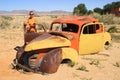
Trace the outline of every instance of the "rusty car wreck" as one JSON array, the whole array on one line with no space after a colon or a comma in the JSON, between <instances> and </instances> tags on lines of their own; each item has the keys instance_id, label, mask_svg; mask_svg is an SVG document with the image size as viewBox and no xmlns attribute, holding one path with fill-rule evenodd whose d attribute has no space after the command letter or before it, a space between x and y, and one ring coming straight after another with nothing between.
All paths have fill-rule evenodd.
<instances>
[{"instance_id":1,"label":"rusty car wreck","mask_svg":"<svg viewBox=\"0 0 120 80\"><path fill-rule=\"evenodd\" d=\"M44 31L42 32L28 32L30 33L25 32L24 34L25 38L24 42L26 44L20 47L18 45L15 49L17 52L16 57L14 60L14 65L17 70L17 68L19 69L21 68L28 71L36 72L51 73L55 73L59 67L62 61L66 60L70 60L71 62L76 63L78 59L78 55L82 55L96 53L100 51L104 48L105 45L109 45L111 42L111 38L108 32L105 31L103 23L100 23L97 19L87 16L71 16L69 17L58 18L52 22L49 30L47 31L43 28Z\"/></svg>"}]
</instances>

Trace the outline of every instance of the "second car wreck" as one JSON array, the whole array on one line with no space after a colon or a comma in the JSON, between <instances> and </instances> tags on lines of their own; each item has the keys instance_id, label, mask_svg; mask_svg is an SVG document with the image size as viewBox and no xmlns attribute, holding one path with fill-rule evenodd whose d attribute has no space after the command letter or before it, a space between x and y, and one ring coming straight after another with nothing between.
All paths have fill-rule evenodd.
<instances>
[{"instance_id":1,"label":"second car wreck","mask_svg":"<svg viewBox=\"0 0 120 80\"><path fill-rule=\"evenodd\" d=\"M50 30L47 33L46 31L42 32L32 32L26 33L24 34L25 38L25 45L24 45L21 47L16 47L15 50L17 50L16 58L14 59L14 63L15 67L23 68L23 69L34 72L53 73L55 73L59 67L62 61L66 60L70 60L71 62L76 63L78 60L78 55L90 54L99 52L100 51L104 48L104 45L106 45L110 44L111 40L111 38L109 34L104 30L104 26L102 22L101 24L97 19L86 16L70 16L72 17L67 17L61 18L54 20L51 24Z\"/></svg>"}]
</instances>

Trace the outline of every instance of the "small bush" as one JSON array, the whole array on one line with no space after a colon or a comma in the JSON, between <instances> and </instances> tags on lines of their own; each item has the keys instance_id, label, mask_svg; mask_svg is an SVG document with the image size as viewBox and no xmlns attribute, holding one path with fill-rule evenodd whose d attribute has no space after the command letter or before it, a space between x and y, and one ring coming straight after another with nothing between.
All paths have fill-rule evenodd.
<instances>
[{"instance_id":1,"label":"small bush","mask_svg":"<svg viewBox=\"0 0 120 80\"><path fill-rule=\"evenodd\" d=\"M120 68L120 63L119 62L115 62L117 63L114 64L112 65Z\"/></svg>"},{"instance_id":2,"label":"small bush","mask_svg":"<svg viewBox=\"0 0 120 80\"><path fill-rule=\"evenodd\" d=\"M100 63L100 61L96 59L94 60L93 60L89 63L92 65L96 65L97 67Z\"/></svg>"},{"instance_id":3,"label":"small bush","mask_svg":"<svg viewBox=\"0 0 120 80\"><path fill-rule=\"evenodd\" d=\"M70 61L68 62L68 66L73 67L75 66L75 63Z\"/></svg>"},{"instance_id":4,"label":"small bush","mask_svg":"<svg viewBox=\"0 0 120 80\"><path fill-rule=\"evenodd\" d=\"M9 28L9 27L11 23L10 22L14 19L12 17L8 16L0 16L0 28L3 29Z\"/></svg>"},{"instance_id":5,"label":"small bush","mask_svg":"<svg viewBox=\"0 0 120 80\"><path fill-rule=\"evenodd\" d=\"M105 68L104 67L101 63L101 61L106 61L106 59L100 59L88 58L84 58L84 56L82 59L91 61L88 63L91 65L93 65L101 69L101 68Z\"/></svg>"},{"instance_id":6,"label":"small bush","mask_svg":"<svg viewBox=\"0 0 120 80\"><path fill-rule=\"evenodd\" d=\"M118 29L114 26L113 26L109 28L108 31L108 32L113 33L117 32Z\"/></svg>"},{"instance_id":7,"label":"small bush","mask_svg":"<svg viewBox=\"0 0 120 80\"><path fill-rule=\"evenodd\" d=\"M77 70L85 71L88 72L90 70L87 70L86 66L82 65L78 67Z\"/></svg>"}]
</instances>

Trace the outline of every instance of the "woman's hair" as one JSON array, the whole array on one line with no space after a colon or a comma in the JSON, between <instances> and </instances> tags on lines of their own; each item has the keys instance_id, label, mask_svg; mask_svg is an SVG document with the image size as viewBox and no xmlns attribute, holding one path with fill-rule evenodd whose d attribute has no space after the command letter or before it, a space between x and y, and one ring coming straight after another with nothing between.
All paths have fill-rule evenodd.
<instances>
[{"instance_id":1,"label":"woman's hair","mask_svg":"<svg viewBox=\"0 0 120 80\"><path fill-rule=\"evenodd\" d=\"M34 14L34 11L30 11L29 14Z\"/></svg>"}]
</instances>

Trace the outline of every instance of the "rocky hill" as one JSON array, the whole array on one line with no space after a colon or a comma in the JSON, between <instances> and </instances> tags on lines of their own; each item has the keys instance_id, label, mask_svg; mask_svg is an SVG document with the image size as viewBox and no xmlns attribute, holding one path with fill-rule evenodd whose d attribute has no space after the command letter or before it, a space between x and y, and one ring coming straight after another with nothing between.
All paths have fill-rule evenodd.
<instances>
[{"instance_id":1,"label":"rocky hill","mask_svg":"<svg viewBox=\"0 0 120 80\"><path fill-rule=\"evenodd\" d=\"M60 10L57 10L53 11L36 11L35 10L36 14L40 15L38 14L43 15L65 15L72 14L72 12L64 11ZM8 11L0 10L0 15L27 15L29 11L30 10L16 10Z\"/></svg>"}]
</instances>

